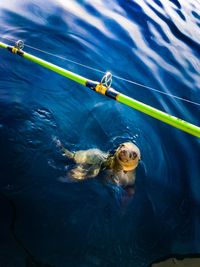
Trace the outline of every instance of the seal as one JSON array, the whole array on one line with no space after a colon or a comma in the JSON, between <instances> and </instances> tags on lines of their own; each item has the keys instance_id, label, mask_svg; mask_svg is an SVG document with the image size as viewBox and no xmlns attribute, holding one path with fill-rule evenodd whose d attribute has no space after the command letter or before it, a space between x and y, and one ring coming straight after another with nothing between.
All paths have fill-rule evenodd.
<instances>
[{"instance_id":1,"label":"seal","mask_svg":"<svg viewBox=\"0 0 200 267\"><path fill-rule=\"evenodd\" d=\"M82 180L96 177L96 176L102 172L105 172L105 176L107 181L114 183L121 186L125 188L130 186L134 186L136 175L136 169L141 159L141 154L139 149L136 145L131 142L125 142L119 145L116 150L112 153L107 153L100 150L101 149L94 148L86 150L70 151L63 146L59 140L56 140L56 144L67 158L72 160L76 164L68 173L71 178L77 180Z\"/></svg>"}]
</instances>

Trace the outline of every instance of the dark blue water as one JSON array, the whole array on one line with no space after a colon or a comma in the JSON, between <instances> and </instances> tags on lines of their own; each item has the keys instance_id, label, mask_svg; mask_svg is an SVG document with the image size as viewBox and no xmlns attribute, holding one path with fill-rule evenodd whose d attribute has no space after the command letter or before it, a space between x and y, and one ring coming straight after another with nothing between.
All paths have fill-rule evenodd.
<instances>
[{"instance_id":1,"label":"dark blue water","mask_svg":"<svg viewBox=\"0 0 200 267\"><path fill-rule=\"evenodd\" d=\"M81 86L22 58L11 55L1 48L0 53L0 190L0 266L4 267L45 266L38 263L47 263L57 267L70 266L132 266L137 267L148 266L152 261L170 254L200 253L200 143L198 139L127 107L88 90ZM145 1L112 0L108 1L69 1L10 0L0 2L0 36L12 39L23 39L27 44L49 52L57 54L104 71L109 70L114 74L196 102L200 102L199 56L200 52L200 5L197 0ZM70 168L70 163L60 155L52 141L55 135L71 150L96 147L105 151L112 150L122 141L131 140L141 148L142 162L138 168L135 195L126 206L121 205L122 189L111 185L104 185L95 179L80 183L64 183L59 179L67 174L65 168ZM199 126L200 110L199 106L177 100L114 78L113 87L130 96ZM100 80L102 75L96 72L54 57L43 54L26 47L26 51L80 74L91 79Z\"/></svg>"}]
</instances>

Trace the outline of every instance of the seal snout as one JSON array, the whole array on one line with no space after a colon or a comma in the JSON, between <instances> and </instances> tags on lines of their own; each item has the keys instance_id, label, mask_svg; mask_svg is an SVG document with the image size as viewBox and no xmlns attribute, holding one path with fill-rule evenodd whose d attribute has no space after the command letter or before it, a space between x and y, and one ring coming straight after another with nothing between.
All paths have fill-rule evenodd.
<instances>
[{"instance_id":1,"label":"seal snout","mask_svg":"<svg viewBox=\"0 0 200 267\"><path fill-rule=\"evenodd\" d=\"M124 149L119 152L119 156L118 156L121 161L126 162L129 160L130 156L131 155L127 152L129 151L127 151Z\"/></svg>"}]
</instances>

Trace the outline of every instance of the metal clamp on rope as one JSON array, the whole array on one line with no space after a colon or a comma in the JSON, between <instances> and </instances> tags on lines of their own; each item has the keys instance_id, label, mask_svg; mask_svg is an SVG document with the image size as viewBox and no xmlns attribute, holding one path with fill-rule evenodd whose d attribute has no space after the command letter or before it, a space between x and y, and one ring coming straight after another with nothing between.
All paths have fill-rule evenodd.
<instances>
[{"instance_id":1,"label":"metal clamp on rope","mask_svg":"<svg viewBox=\"0 0 200 267\"><path fill-rule=\"evenodd\" d=\"M106 72L104 76L102 78L100 83L96 85L95 90L95 91L105 95L108 88L109 89L111 87L112 81L112 74L110 72Z\"/></svg>"},{"instance_id":2,"label":"metal clamp on rope","mask_svg":"<svg viewBox=\"0 0 200 267\"><path fill-rule=\"evenodd\" d=\"M104 76L102 77L101 84L103 84L107 89L111 87L112 83L112 74L110 72L106 72Z\"/></svg>"},{"instance_id":3,"label":"metal clamp on rope","mask_svg":"<svg viewBox=\"0 0 200 267\"><path fill-rule=\"evenodd\" d=\"M15 47L19 50L23 50L24 46L24 42L21 40L19 40L15 42Z\"/></svg>"},{"instance_id":4,"label":"metal clamp on rope","mask_svg":"<svg viewBox=\"0 0 200 267\"><path fill-rule=\"evenodd\" d=\"M24 52L22 50L24 47L24 42L21 40L17 40L19 41L16 41L14 46L8 46L8 50L13 53L16 54L20 55L21 56L22 56Z\"/></svg>"}]
</instances>

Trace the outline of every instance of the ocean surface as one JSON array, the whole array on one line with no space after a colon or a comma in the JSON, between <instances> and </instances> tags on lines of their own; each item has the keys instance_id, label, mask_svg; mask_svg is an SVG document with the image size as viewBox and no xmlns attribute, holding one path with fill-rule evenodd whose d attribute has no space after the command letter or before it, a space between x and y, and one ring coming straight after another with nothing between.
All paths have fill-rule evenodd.
<instances>
[{"instance_id":1,"label":"ocean surface","mask_svg":"<svg viewBox=\"0 0 200 267\"><path fill-rule=\"evenodd\" d=\"M153 261L171 254L191 254L200 253L200 139L196 138L126 106L107 98L18 56L8 53L4 48L0 51L0 267L69 267L111 266L120 267L149 267ZM194 102L190 103L113 77L113 87L120 92L168 113L200 126L200 61L200 2L196 0L143 0L139 1L123 0L50 0L44 1L34 0L0 1L0 41L13 45L6 39L13 40L23 39L25 43L25 51L35 55L88 78L101 81L102 73L44 53L29 47L31 46L102 71L111 71L113 75L121 77ZM93 179L78 183L65 182L67 170L72 167L72 163L61 155L53 141L54 136L59 138L66 147L71 150L98 148L104 151L113 151L120 142L131 140L141 149L142 159L138 169L134 196L125 205L121 203L124 193L122 188Z\"/></svg>"}]
</instances>

